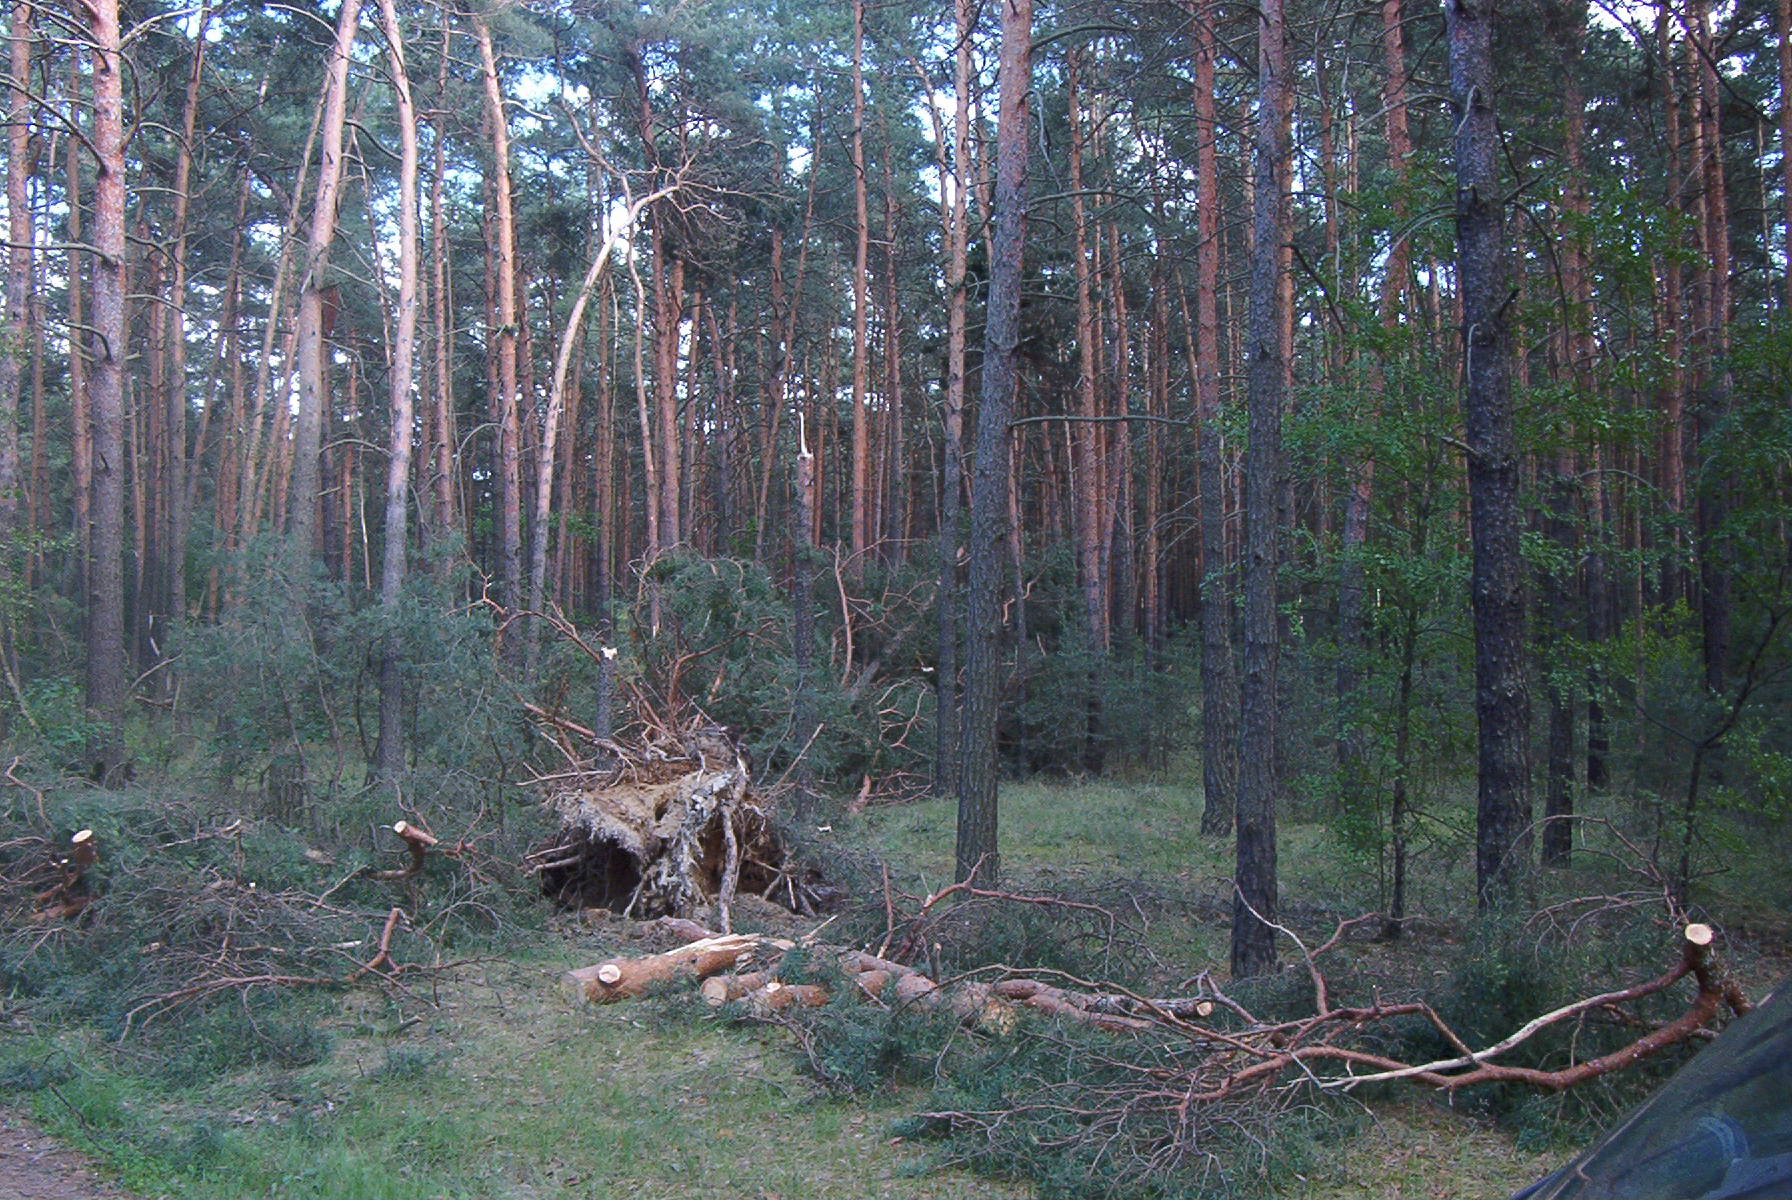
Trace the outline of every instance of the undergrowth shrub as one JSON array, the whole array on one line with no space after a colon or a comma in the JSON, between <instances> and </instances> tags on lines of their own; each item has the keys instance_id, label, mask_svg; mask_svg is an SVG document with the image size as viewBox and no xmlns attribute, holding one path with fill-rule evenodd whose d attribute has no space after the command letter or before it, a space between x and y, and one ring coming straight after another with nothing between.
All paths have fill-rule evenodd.
<instances>
[{"instance_id":1,"label":"undergrowth shrub","mask_svg":"<svg viewBox=\"0 0 1792 1200\"><path fill-rule=\"evenodd\" d=\"M680 552L657 558L646 572L640 601L617 629L627 659L622 672L638 677L652 703L674 710L661 716L677 718L691 702L732 732L762 777L777 778L801 755L805 770L822 779L855 780L866 774L916 773L926 769L923 747L932 745L921 732L932 719L931 680L920 668L931 658L929 595L921 569L868 564L850 585L844 605L833 570L809 563L815 577L814 643L806 677L797 669L788 587L759 563ZM821 730L795 728L798 689L806 690L807 709ZM851 641L853 668L843 671L840 659ZM852 633L845 632L843 607L852 611Z\"/></svg>"},{"instance_id":2,"label":"undergrowth shrub","mask_svg":"<svg viewBox=\"0 0 1792 1200\"><path fill-rule=\"evenodd\" d=\"M917 1085L931 1078L943 1055L959 1036L956 1017L913 1006L886 1009L864 1003L847 988L839 988L827 1006L801 1014L799 1028L812 1072L826 1087L843 1094L856 1095L878 1091L890 1085Z\"/></svg>"},{"instance_id":3,"label":"undergrowth shrub","mask_svg":"<svg viewBox=\"0 0 1792 1200\"><path fill-rule=\"evenodd\" d=\"M211 774L213 788L223 796L261 795L260 814L296 828L340 833L340 802L365 789L376 736L380 650L390 637L398 640L406 697L404 714L411 770L427 776L449 773L484 779L502 779L515 764L525 733L515 696L518 685L494 653L494 624L486 611L464 607L440 580L423 571L411 575L395 617L358 588L313 575L293 580L276 539L253 545L241 576L242 594L218 622L193 626L183 644L183 719L198 734L204 762L170 764L169 776Z\"/></svg>"}]
</instances>

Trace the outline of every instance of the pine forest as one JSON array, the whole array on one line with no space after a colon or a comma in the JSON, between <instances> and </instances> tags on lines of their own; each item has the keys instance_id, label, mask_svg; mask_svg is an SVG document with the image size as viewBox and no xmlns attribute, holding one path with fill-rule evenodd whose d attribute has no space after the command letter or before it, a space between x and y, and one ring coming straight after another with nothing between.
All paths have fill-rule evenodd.
<instances>
[{"instance_id":1,"label":"pine forest","mask_svg":"<svg viewBox=\"0 0 1792 1200\"><path fill-rule=\"evenodd\" d=\"M7 8L4 309L0 338L0 1114L69 1143L54 1196L319 1196L1506 1196L1561 1165L1792 971L1792 0L1378 0L1374 3L682 0L17 0Z\"/></svg>"}]
</instances>

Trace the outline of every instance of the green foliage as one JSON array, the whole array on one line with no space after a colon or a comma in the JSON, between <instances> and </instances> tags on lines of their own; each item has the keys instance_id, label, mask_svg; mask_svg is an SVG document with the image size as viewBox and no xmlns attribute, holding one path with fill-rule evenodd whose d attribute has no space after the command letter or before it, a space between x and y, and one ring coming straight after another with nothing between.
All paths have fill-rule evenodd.
<instances>
[{"instance_id":1,"label":"green foliage","mask_svg":"<svg viewBox=\"0 0 1792 1200\"><path fill-rule=\"evenodd\" d=\"M15 753L40 768L61 771L77 771L83 768L87 749L106 726L90 717L85 706L82 684L66 675L47 675L29 680L21 689L23 704L9 694L0 706L14 735L11 743Z\"/></svg>"},{"instance_id":2,"label":"green foliage","mask_svg":"<svg viewBox=\"0 0 1792 1200\"><path fill-rule=\"evenodd\" d=\"M849 586L853 598L852 663L842 663L849 637L842 627L838 576L814 560L798 566L815 574L815 638L806 675L797 668L789 593L761 563L680 553L657 558L646 574L641 604L620 629L625 654L624 673L636 676L663 716L684 716L693 705L736 735L760 775L776 779L801 753L805 767L821 780L852 781L864 775L923 769L926 725L932 714L932 686L918 667L933 651L927 636L927 578L913 569L901 572L870 568ZM822 731L795 728L799 691ZM590 688L588 666L568 662L568 668ZM652 596L658 594L659 625L652 625ZM549 686L572 695L565 676Z\"/></svg>"},{"instance_id":3,"label":"green foliage","mask_svg":"<svg viewBox=\"0 0 1792 1200\"><path fill-rule=\"evenodd\" d=\"M802 1017L811 1066L818 1079L833 1090L848 1094L863 1094L893 1085L921 1083L930 1077L940 1055L957 1039L957 1018L950 1013L939 1013L917 1006L902 1006L888 1010L861 1002L849 988L839 988L827 1007L809 1011Z\"/></svg>"},{"instance_id":4,"label":"green foliage","mask_svg":"<svg viewBox=\"0 0 1792 1200\"><path fill-rule=\"evenodd\" d=\"M1008 1033L962 1035L928 1061L935 1084L927 1111L897 1127L901 1134L937 1141L940 1159L1002 1177L1027 1179L1044 1200L1217 1200L1221 1197L1268 1197L1315 1164L1326 1142L1335 1141L1351 1124L1341 1108L1282 1109L1277 1104L1256 1102L1207 1112L1181 1109L1173 1089L1152 1088L1144 1080L1174 1078L1187 1066L1176 1047L1156 1044L1154 1039L1114 1038L1077 1026L1027 1021Z\"/></svg>"},{"instance_id":5,"label":"green foliage","mask_svg":"<svg viewBox=\"0 0 1792 1200\"><path fill-rule=\"evenodd\" d=\"M363 783L377 727L379 659L387 639L397 639L405 678L407 731L412 768L423 776L500 777L522 731L513 689L494 653L491 619L482 611L461 611L431 575L413 573L395 618L356 589L312 575L293 581L279 540L267 539L251 548L241 569L242 594L219 622L194 628L186 641L183 703L202 718L222 791L249 786L261 792L267 815L291 824L345 829L340 801Z\"/></svg>"}]
</instances>

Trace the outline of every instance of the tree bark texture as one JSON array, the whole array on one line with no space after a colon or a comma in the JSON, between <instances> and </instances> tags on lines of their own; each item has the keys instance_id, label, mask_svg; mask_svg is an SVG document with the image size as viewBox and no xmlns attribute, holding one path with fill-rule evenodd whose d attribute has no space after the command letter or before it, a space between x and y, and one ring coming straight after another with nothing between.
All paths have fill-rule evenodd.
<instances>
[{"instance_id":1,"label":"tree bark texture","mask_svg":"<svg viewBox=\"0 0 1792 1200\"><path fill-rule=\"evenodd\" d=\"M1011 427L1018 376L1028 148L1028 95L1031 85L1032 0L1011 0L1002 7L1002 34L998 78L997 162L981 392L972 490L970 555L965 634L964 759L958 794L956 877L961 880L974 876L986 886L999 877L997 802L997 678L1001 668L1001 588L1009 531Z\"/></svg>"},{"instance_id":2,"label":"tree bark texture","mask_svg":"<svg viewBox=\"0 0 1792 1200\"><path fill-rule=\"evenodd\" d=\"M954 115L951 160L946 162L946 142L935 122L941 179L952 178L951 203L942 206L943 233L946 250L947 330L947 374L944 404L938 541L939 571L939 635L936 686L936 743L933 787L937 795L957 795L962 764L962 715L959 668L963 610L958 557L963 509L963 429L966 392L969 150L971 82L971 40L974 24L970 0L953 0L958 41L954 58Z\"/></svg>"},{"instance_id":3,"label":"tree bark texture","mask_svg":"<svg viewBox=\"0 0 1792 1200\"><path fill-rule=\"evenodd\" d=\"M94 773L102 782L113 775L124 762L123 711L126 698L126 657L124 619L124 370L128 349L125 310L125 144L118 0L81 0L80 7L90 40L94 114L92 143L97 162L92 223L93 262L87 407L92 427L92 533L89 569L87 707L107 731L93 751Z\"/></svg>"},{"instance_id":4,"label":"tree bark texture","mask_svg":"<svg viewBox=\"0 0 1792 1200\"><path fill-rule=\"evenodd\" d=\"M1068 156L1074 231L1077 351L1077 411L1084 419L1073 426L1074 466L1073 503L1078 578L1089 650L1093 655L1106 651L1108 638L1106 584L1102 567L1103 436L1100 424L1096 378L1099 343L1093 296L1093 279L1083 165L1084 124L1079 95L1080 55L1073 49L1066 60L1069 136Z\"/></svg>"},{"instance_id":5,"label":"tree bark texture","mask_svg":"<svg viewBox=\"0 0 1792 1200\"><path fill-rule=\"evenodd\" d=\"M1456 211L1472 542L1472 601L1475 627L1476 707L1478 737L1477 896L1483 910L1512 898L1528 860L1529 788L1528 784L1530 704L1525 665L1525 600L1520 549L1519 458L1515 447L1510 386L1510 312L1513 296L1509 289L1492 45L1495 16L1491 0L1448 0L1446 16L1455 135Z\"/></svg>"},{"instance_id":6,"label":"tree bark texture","mask_svg":"<svg viewBox=\"0 0 1792 1200\"><path fill-rule=\"evenodd\" d=\"M10 572L11 540L18 531L21 494L19 427L22 368L30 353L30 308L34 266L34 232L29 200L29 183L31 172L30 125L33 4L22 0L14 7L10 37L10 86L6 175L8 234L4 326L0 333L0 549L9 563L0 569Z\"/></svg>"},{"instance_id":7,"label":"tree bark texture","mask_svg":"<svg viewBox=\"0 0 1792 1200\"><path fill-rule=\"evenodd\" d=\"M1275 963L1275 932L1269 925L1277 919L1276 758L1279 631L1276 597L1279 556L1278 501L1281 489L1281 422L1287 395L1286 297L1283 262L1289 227L1288 209L1292 167L1287 121L1292 99L1285 15L1281 0L1267 0L1260 10L1259 95L1254 155L1254 203L1248 365L1249 438L1245 466L1246 555L1245 559L1244 664L1241 683L1240 762L1237 810L1237 852L1231 966L1234 978L1265 974Z\"/></svg>"},{"instance_id":8,"label":"tree bark texture","mask_svg":"<svg viewBox=\"0 0 1792 1200\"><path fill-rule=\"evenodd\" d=\"M407 569L408 496L413 442L413 383L419 282L418 145L417 119L405 59L402 32L393 0L379 0L397 112L401 154L399 182L399 287L390 376L390 408L380 598L385 624L380 671L380 697L375 767L384 778L394 779L403 772L406 754L403 724L402 601Z\"/></svg>"},{"instance_id":9,"label":"tree bark texture","mask_svg":"<svg viewBox=\"0 0 1792 1200\"><path fill-rule=\"evenodd\" d=\"M494 252L497 328L490 331L490 350L495 351L497 374L497 458L498 508L496 516L498 599L507 611L515 611L521 604L521 495L520 462L521 423L518 389L518 329L516 243L508 124L489 27L483 18L474 18L474 32L479 45L486 112L493 155L493 199L496 222ZM521 647L521 638L509 638L504 649L507 656L515 656Z\"/></svg>"},{"instance_id":10,"label":"tree bark texture","mask_svg":"<svg viewBox=\"0 0 1792 1200\"><path fill-rule=\"evenodd\" d=\"M851 519L850 548L856 562L869 548L872 516L869 510L869 459L868 373L869 247L868 183L864 146L865 100L863 70L866 0L854 0L852 79L853 92L851 162L854 180L855 242L853 281L852 444Z\"/></svg>"},{"instance_id":11,"label":"tree bark texture","mask_svg":"<svg viewBox=\"0 0 1792 1200\"><path fill-rule=\"evenodd\" d=\"M336 234L341 185L348 70L362 0L343 0L324 84L323 113L319 128L319 168L300 291L297 337L299 400L292 445L293 463L287 494L288 536L296 561L309 561L321 549L317 516L320 488L320 455L328 401L328 360L324 331L329 251Z\"/></svg>"},{"instance_id":12,"label":"tree bark texture","mask_svg":"<svg viewBox=\"0 0 1792 1200\"><path fill-rule=\"evenodd\" d=\"M1216 9L1210 2L1195 15L1195 110L1197 198L1197 247L1194 321L1184 321L1192 329L1190 370L1194 380L1201 505L1202 576L1200 586L1202 641L1203 835L1222 836L1231 832L1235 813L1238 772L1238 694L1233 635L1232 574L1226 534L1226 511L1221 424L1221 381L1218 293L1222 249L1217 153L1219 130L1215 109Z\"/></svg>"}]
</instances>

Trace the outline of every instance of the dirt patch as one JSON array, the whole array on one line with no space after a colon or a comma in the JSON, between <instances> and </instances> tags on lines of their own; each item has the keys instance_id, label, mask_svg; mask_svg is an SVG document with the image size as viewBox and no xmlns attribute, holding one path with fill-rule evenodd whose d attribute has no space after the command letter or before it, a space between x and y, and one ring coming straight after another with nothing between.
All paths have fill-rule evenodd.
<instances>
[{"instance_id":1,"label":"dirt patch","mask_svg":"<svg viewBox=\"0 0 1792 1200\"><path fill-rule=\"evenodd\" d=\"M130 1195L103 1181L85 1156L59 1142L17 1111L0 1108L0 1195L12 1200L130 1200Z\"/></svg>"}]
</instances>

